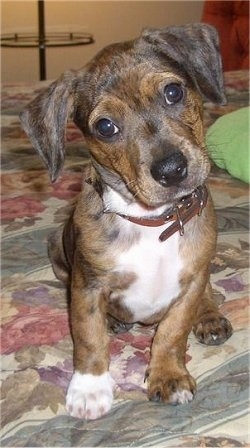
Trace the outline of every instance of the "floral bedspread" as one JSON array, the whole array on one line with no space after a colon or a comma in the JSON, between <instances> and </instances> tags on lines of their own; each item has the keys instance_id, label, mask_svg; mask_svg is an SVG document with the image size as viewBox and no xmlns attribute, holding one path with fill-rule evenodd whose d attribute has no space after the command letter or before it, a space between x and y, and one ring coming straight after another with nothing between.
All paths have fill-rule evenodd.
<instances>
[{"instance_id":1,"label":"floral bedspread","mask_svg":"<svg viewBox=\"0 0 250 448\"><path fill-rule=\"evenodd\" d=\"M68 416L64 408L65 392L72 374L72 343L69 329L65 290L53 274L47 254L47 235L66 218L72 200L80 189L82 168L88 157L79 131L70 122L67 131L67 157L64 171L56 183L51 184L46 170L20 126L18 114L26 103L36 95L48 82L31 85L3 85L2 98L2 334L1 446L30 447L48 447L91 446L228 447L248 446L248 423L247 418L248 392L248 304L249 290L248 261L249 257L248 222L248 186L242 182L232 178L225 172L213 169L210 178L210 185L217 212L219 233L217 252L211 267L213 289L223 311L233 324L234 334L223 346L204 347L190 334L187 351L187 361L190 372L197 379L198 391L193 403L174 407L147 401L144 375L149 357L149 346L155 330L151 327L135 326L128 332L110 336L111 372L116 382L116 400L108 416L96 421L82 421ZM223 107L205 104L205 125L209 126L217 117L248 104L248 72L232 72L225 75L228 105Z\"/></svg>"}]
</instances>

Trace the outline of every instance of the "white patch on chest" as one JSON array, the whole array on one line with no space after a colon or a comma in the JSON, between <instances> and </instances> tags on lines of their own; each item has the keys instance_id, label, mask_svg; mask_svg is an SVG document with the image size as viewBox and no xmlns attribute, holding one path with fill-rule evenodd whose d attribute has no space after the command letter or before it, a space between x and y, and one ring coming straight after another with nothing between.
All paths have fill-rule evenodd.
<instances>
[{"instance_id":1,"label":"white patch on chest","mask_svg":"<svg viewBox=\"0 0 250 448\"><path fill-rule=\"evenodd\" d=\"M159 227L151 227L139 226L128 221L122 225L129 231L128 225L133 232L136 225L137 232L139 229L140 235L139 242L135 243L127 250L117 256L115 271L120 273L131 272L136 275L136 279L122 294L124 298L123 303L133 314L135 321L142 321L149 318L154 314L159 312L170 305L170 303L180 294L180 273L183 267L183 263L179 254L179 233L176 233L163 243L158 240L160 234L167 226L166 224ZM113 293L110 298L115 300L117 294Z\"/></svg>"},{"instance_id":2,"label":"white patch on chest","mask_svg":"<svg viewBox=\"0 0 250 448\"><path fill-rule=\"evenodd\" d=\"M156 227L149 227L138 225L120 217L116 218L120 220L120 229L125 239L130 239L131 234L139 233L139 237L129 249L122 252L117 253L114 272L124 273L135 273L136 279L126 290L122 291L123 300L123 304L133 313L134 321L142 321L147 319L169 306L173 300L180 294L180 275L183 265L179 252L179 239L181 238L178 232L173 235L164 242L159 242L159 236L171 223ZM116 191L109 187L106 188L103 198L104 206L107 211L134 217L158 217L172 205L165 204L156 208L147 208L133 201L129 202ZM115 300L122 295L113 292L110 296L110 300Z\"/></svg>"}]
</instances>

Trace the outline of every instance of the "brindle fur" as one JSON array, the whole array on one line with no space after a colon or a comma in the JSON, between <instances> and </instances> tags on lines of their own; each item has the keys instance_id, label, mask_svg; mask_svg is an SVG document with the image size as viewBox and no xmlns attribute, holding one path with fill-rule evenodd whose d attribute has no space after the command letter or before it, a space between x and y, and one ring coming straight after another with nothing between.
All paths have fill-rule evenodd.
<instances>
[{"instance_id":1,"label":"brindle fur","mask_svg":"<svg viewBox=\"0 0 250 448\"><path fill-rule=\"evenodd\" d=\"M84 175L83 188L73 213L64 227L59 229L50 239L49 252L55 275L71 288L70 318L74 345L74 369L82 373L101 374L109 369L108 339L106 317L110 314L118 320L130 323L134 321L133 314L123 304L123 292L136 280L133 272L114 273L117 256L138 242L140 235L136 227L133 232L128 232L106 198L108 187L112 187L129 203L137 202L146 209L153 209L164 205L170 209L173 203L206 181L210 166L205 147L202 120L202 97L218 103L225 102L217 36L215 30L206 25L197 24L160 30L145 30L139 38L128 42L111 45L103 50L81 70L67 72L29 105L22 114L22 122L34 145L48 167L52 181L56 179L63 165L64 157L64 138L66 122L70 115L82 131L92 159ZM185 227L185 234L180 239L179 254L186 262L180 278L181 292L171 304L146 319L143 323L150 324L157 322L158 326L151 349L151 359L147 372L149 399L172 402L173 392L183 388L195 392L195 381L185 367L185 354L188 335L192 329L200 342L208 344L222 343L233 333L230 323L220 314L213 298L209 277L209 265L216 247L216 222L211 197L201 216L193 218ZM163 158L169 150L178 149L187 157L189 173L186 179L179 185L166 188L154 180L149 172L152 163ZM102 116L111 118L122 128L122 137L108 143L95 135L94 122ZM185 88L185 100L171 109L165 106L163 95L164 85L171 82L180 82Z\"/></svg>"}]
</instances>

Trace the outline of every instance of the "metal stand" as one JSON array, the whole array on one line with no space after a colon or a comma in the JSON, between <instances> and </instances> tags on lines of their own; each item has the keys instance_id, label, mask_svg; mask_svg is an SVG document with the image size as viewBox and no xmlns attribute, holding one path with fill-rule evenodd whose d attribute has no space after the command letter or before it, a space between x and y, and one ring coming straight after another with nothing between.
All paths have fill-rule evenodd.
<instances>
[{"instance_id":1,"label":"metal stand","mask_svg":"<svg viewBox=\"0 0 250 448\"><path fill-rule=\"evenodd\" d=\"M0 45L3 47L14 48L30 48L35 47L39 49L39 62L40 80L46 80L46 47L56 47L71 46L86 45L94 43L94 39L92 35L88 33L79 32L65 32L45 33L45 26L44 0L38 0L38 35L21 33L7 34L1 35Z\"/></svg>"},{"instance_id":2,"label":"metal stand","mask_svg":"<svg viewBox=\"0 0 250 448\"><path fill-rule=\"evenodd\" d=\"M39 40L38 46L39 44L39 58L40 76L40 80L45 80L46 78L46 55L45 34L45 27L44 6L44 0L38 0L38 28L39 32L38 36Z\"/></svg>"}]
</instances>

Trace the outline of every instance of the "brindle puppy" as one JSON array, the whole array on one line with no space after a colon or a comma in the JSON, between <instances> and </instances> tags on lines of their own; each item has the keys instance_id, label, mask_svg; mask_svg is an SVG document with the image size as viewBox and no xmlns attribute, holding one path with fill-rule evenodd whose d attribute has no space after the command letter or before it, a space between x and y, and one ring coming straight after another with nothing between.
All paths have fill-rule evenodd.
<instances>
[{"instance_id":1,"label":"brindle puppy","mask_svg":"<svg viewBox=\"0 0 250 448\"><path fill-rule=\"evenodd\" d=\"M219 312L213 298L209 278L209 265L216 246L216 223L212 202L205 185L210 167L204 141L202 118L202 97L217 103L225 103L217 34L211 26L199 24L157 30L147 28L136 40L109 45L81 70L67 72L26 107L21 117L22 123L33 144L49 168L52 181L56 180L64 161L64 139L67 119L70 115L83 133L91 158L84 176L83 188L73 213L63 229L59 229L50 239L49 250L55 275L71 288L70 320L74 345L74 372L67 394L67 410L73 416L94 420L108 412L112 404L114 383L109 372L109 343L106 318L111 315L118 322L159 323L151 349L151 360L146 373L149 399L177 404L192 401L196 388L195 381L185 367L185 353L188 335L192 329L200 342L207 344L221 344L232 334L231 325Z\"/></svg>"}]
</instances>

